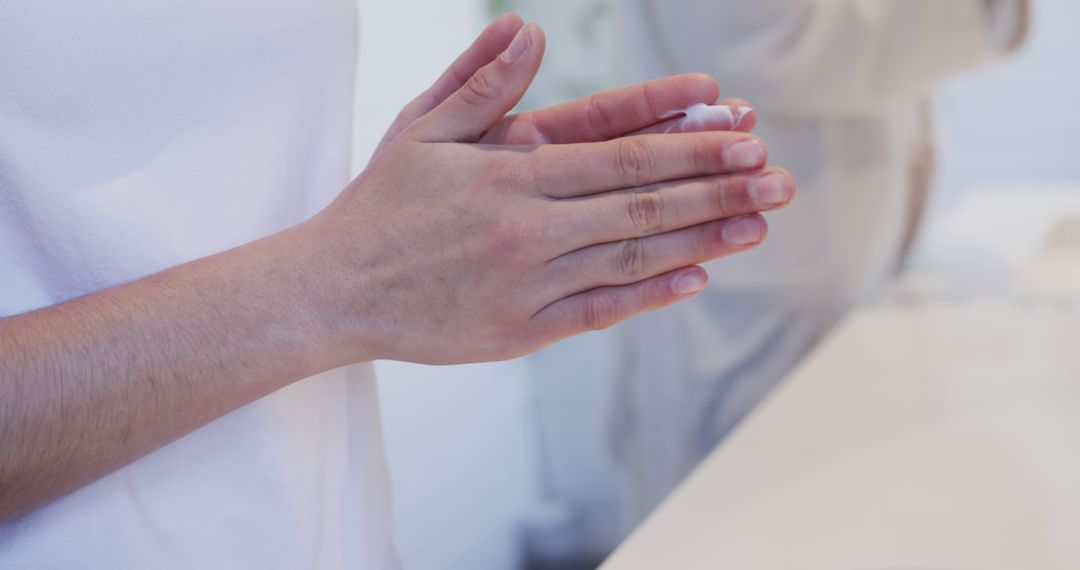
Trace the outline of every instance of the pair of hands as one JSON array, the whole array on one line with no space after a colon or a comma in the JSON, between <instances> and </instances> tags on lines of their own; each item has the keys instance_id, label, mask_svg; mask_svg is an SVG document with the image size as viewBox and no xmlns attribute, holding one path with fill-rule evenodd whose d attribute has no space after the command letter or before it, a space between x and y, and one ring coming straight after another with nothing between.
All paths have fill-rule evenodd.
<instances>
[{"instance_id":1,"label":"pair of hands","mask_svg":"<svg viewBox=\"0 0 1080 570\"><path fill-rule=\"evenodd\" d=\"M507 15L493 23L441 79L403 110L367 169L320 214L284 232L117 287L37 311L0 319L0 397L0 437L0 523L86 484L224 414L299 379L352 362L384 358L429 363L456 363L517 357L568 335L613 324L637 313L687 298L705 287L706 276L696 263L755 246L767 230L758 212L783 205L794 187L786 172L765 169L765 146L746 133L754 121L713 111L696 120L663 119L674 111L717 99L718 89L714 81L697 75L669 78L530 113L508 116L539 68L544 39L540 29Z\"/></svg>"},{"instance_id":2,"label":"pair of hands","mask_svg":"<svg viewBox=\"0 0 1080 570\"><path fill-rule=\"evenodd\" d=\"M332 324L342 362L383 358L437 364L506 359L521 355L573 334L608 327L631 316L693 296L705 287L708 275L695 264L754 247L764 239L768 227L759 212L784 206L794 194L794 180L782 169L766 169L766 147L748 132L754 125L753 113L730 125L717 115L712 124L685 124L669 116L693 104L716 102L719 90L714 80L702 75L682 75L604 93L537 111L507 116L526 91L540 65L544 47L543 31L511 14L496 19L429 90L407 105L388 131L367 169L324 211L297 229L308 242L303 271L311 280L306 288L324 320Z\"/></svg>"}]
</instances>

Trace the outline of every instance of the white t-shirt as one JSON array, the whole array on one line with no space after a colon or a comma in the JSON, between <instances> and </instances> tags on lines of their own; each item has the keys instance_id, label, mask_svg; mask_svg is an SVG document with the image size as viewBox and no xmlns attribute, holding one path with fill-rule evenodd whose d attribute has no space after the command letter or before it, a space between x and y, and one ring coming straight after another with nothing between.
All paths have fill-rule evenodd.
<instances>
[{"instance_id":1,"label":"white t-shirt","mask_svg":"<svg viewBox=\"0 0 1080 570\"><path fill-rule=\"evenodd\" d=\"M356 32L355 0L101 0L90 2L7 0L0 3L0 317L16 314L91 293L272 234L309 217L325 205L347 184ZM236 411L67 496L0 527L0 568L189 568L212 569L383 568L397 566L390 536L390 497L371 366L361 364L302 381Z\"/></svg>"}]
</instances>

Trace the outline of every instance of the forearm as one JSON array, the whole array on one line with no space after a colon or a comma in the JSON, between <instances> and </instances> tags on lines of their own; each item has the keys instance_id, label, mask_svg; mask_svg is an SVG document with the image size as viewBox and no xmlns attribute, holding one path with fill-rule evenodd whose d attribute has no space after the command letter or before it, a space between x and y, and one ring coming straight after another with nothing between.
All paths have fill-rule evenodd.
<instances>
[{"instance_id":1,"label":"forearm","mask_svg":"<svg viewBox=\"0 0 1080 570\"><path fill-rule=\"evenodd\" d=\"M48 308L0 320L0 520L6 520L86 484L228 412L295 381L338 363L326 324L307 298L295 260L303 258L293 240L282 234L122 286Z\"/></svg>"},{"instance_id":2,"label":"forearm","mask_svg":"<svg viewBox=\"0 0 1080 570\"><path fill-rule=\"evenodd\" d=\"M300 378L348 363L384 357L444 365L518 357L571 335L609 326L637 314L689 298L704 289L708 278L698 264L758 246L768 229L760 212L783 208L794 196L794 181L782 168L766 168L767 151L760 140L742 131L629 134L661 125L670 112L715 100L719 88L709 78L690 76L603 93L523 116L518 129L500 129L539 68L545 40L541 31L510 16L489 27L500 39L479 68L453 77L471 76L388 141L364 172L315 217L285 233L118 288L0 322L0 520L10 518L91 481L225 413Z\"/></svg>"}]
</instances>

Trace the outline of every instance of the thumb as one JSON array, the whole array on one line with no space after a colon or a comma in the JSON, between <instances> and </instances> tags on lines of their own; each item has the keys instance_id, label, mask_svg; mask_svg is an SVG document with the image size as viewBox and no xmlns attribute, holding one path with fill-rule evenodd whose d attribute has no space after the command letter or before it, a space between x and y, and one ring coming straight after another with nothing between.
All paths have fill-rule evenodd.
<instances>
[{"instance_id":1,"label":"thumb","mask_svg":"<svg viewBox=\"0 0 1080 570\"><path fill-rule=\"evenodd\" d=\"M490 62L477 71L459 88L429 113L413 124L412 138L430 142L476 142L520 101L537 73L543 56L545 41L543 32L536 24L530 23L520 29L507 48Z\"/></svg>"}]
</instances>

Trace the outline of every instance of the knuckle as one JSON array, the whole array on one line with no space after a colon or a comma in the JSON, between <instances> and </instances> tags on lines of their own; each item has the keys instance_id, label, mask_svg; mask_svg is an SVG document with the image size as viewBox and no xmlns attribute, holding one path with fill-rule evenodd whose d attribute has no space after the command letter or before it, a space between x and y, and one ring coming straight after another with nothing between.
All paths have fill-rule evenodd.
<instances>
[{"instance_id":1,"label":"knuckle","mask_svg":"<svg viewBox=\"0 0 1080 570\"><path fill-rule=\"evenodd\" d=\"M715 170L718 160L718 154L715 145L707 138L701 138L694 143L690 150L692 165L700 172L709 172Z\"/></svg>"},{"instance_id":2,"label":"knuckle","mask_svg":"<svg viewBox=\"0 0 1080 570\"><path fill-rule=\"evenodd\" d=\"M617 296L611 293L599 292L588 298L583 309L582 324L586 330L599 330L610 328L618 321L619 309L619 304Z\"/></svg>"},{"instance_id":3,"label":"knuckle","mask_svg":"<svg viewBox=\"0 0 1080 570\"><path fill-rule=\"evenodd\" d=\"M486 180L491 186L498 188L503 192L532 194L539 193L545 195L555 184L556 174L524 158L508 154L502 154L489 163Z\"/></svg>"},{"instance_id":4,"label":"knuckle","mask_svg":"<svg viewBox=\"0 0 1080 570\"><path fill-rule=\"evenodd\" d=\"M660 119L663 115L656 99L657 95L654 91L654 87L649 83L641 83L641 95L642 99L645 103L651 117L658 119Z\"/></svg>"},{"instance_id":5,"label":"knuckle","mask_svg":"<svg viewBox=\"0 0 1080 570\"><path fill-rule=\"evenodd\" d=\"M716 216L727 216L732 209L730 185L727 179L723 178L718 178L709 183L708 194L709 205Z\"/></svg>"},{"instance_id":6,"label":"knuckle","mask_svg":"<svg viewBox=\"0 0 1080 570\"><path fill-rule=\"evenodd\" d=\"M590 128L594 134L602 138L607 138L614 132L612 119L607 109L602 106L599 94L593 94L588 100L588 104L586 116Z\"/></svg>"},{"instance_id":7,"label":"knuckle","mask_svg":"<svg viewBox=\"0 0 1080 570\"><path fill-rule=\"evenodd\" d=\"M475 73L465 82L460 91L461 97L467 104L475 106L482 106L497 98L498 92L496 84L488 75L487 70L483 69Z\"/></svg>"},{"instance_id":8,"label":"knuckle","mask_svg":"<svg viewBox=\"0 0 1080 570\"><path fill-rule=\"evenodd\" d=\"M722 250L726 243L723 237L723 222L712 222L698 228L697 232L695 232L694 240L696 252L696 256L700 259L711 259L715 257L717 252Z\"/></svg>"},{"instance_id":9,"label":"knuckle","mask_svg":"<svg viewBox=\"0 0 1080 570\"><path fill-rule=\"evenodd\" d=\"M450 76L455 85L459 88L467 82L471 77L465 67L459 62L455 61L450 67Z\"/></svg>"},{"instance_id":10,"label":"knuckle","mask_svg":"<svg viewBox=\"0 0 1080 570\"><path fill-rule=\"evenodd\" d=\"M655 190L629 192L627 203L627 215L633 228L644 234L653 232L662 227L665 207L663 199L659 191Z\"/></svg>"},{"instance_id":11,"label":"knuckle","mask_svg":"<svg viewBox=\"0 0 1080 570\"><path fill-rule=\"evenodd\" d=\"M546 233L543 226L537 223L511 222L505 222L498 225L493 232L488 232L491 237L488 243L488 254L498 256L511 261L526 261L531 258L530 254L545 238Z\"/></svg>"},{"instance_id":12,"label":"knuckle","mask_svg":"<svg viewBox=\"0 0 1080 570\"><path fill-rule=\"evenodd\" d=\"M614 262L616 274L633 279L640 277L643 273L645 268L645 252L644 243L639 239L631 239L621 243L615 250Z\"/></svg>"},{"instance_id":13,"label":"knuckle","mask_svg":"<svg viewBox=\"0 0 1080 570\"><path fill-rule=\"evenodd\" d=\"M536 192L546 195L546 191L550 191L555 184L553 173L547 169L537 167L528 163L522 163L518 168L514 169L514 184L513 188Z\"/></svg>"},{"instance_id":14,"label":"knuckle","mask_svg":"<svg viewBox=\"0 0 1080 570\"><path fill-rule=\"evenodd\" d=\"M653 169L653 160L649 147L641 140L631 138L618 141L616 156L616 171L628 187L639 186L647 182Z\"/></svg>"}]
</instances>

